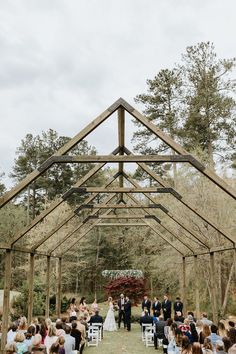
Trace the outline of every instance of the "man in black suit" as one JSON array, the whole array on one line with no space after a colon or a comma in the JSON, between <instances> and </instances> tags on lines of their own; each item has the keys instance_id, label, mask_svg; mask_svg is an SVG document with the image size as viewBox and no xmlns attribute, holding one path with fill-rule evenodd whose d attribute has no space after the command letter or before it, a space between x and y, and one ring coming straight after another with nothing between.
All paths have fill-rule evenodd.
<instances>
[{"instance_id":1,"label":"man in black suit","mask_svg":"<svg viewBox=\"0 0 236 354\"><path fill-rule=\"evenodd\" d=\"M176 301L174 303L174 314L177 314L177 312L181 312L182 315L183 313L183 304L180 298L181 297L176 297Z\"/></svg>"},{"instance_id":2,"label":"man in black suit","mask_svg":"<svg viewBox=\"0 0 236 354\"><path fill-rule=\"evenodd\" d=\"M125 313L125 319L126 323L127 331L130 331L131 329L131 303L128 297L129 296L126 296L125 301L124 309Z\"/></svg>"},{"instance_id":3,"label":"man in black suit","mask_svg":"<svg viewBox=\"0 0 236 354\"><path fill-rule=\"evenodd\" d=\"M142 303L142 311L144 311L145 307L148 311L149 316L150 315L151 301L147 298L149 297L145 295L144 298L143 302Z\"/></svg>"},{"instance_id":4,"label":"man in black suit","mask_svg":"<svg viewBox=\"0 0 236 354\"><path fill-rule=\"evenodd\" d=\"M118 328L120 328L121 321L123 320L124 324L124 328L126 327L125 310L125 299L123 293L122 295L121 293L120 298L118 301L119 314L118 315Z\"/></svg>"},{"instance_id":5,"label":"man in black suit","mask_svg":"<svg viewBox=\"0 0 236 354\"><path fill-rule=\"evenodd\" d=\"M164 319L164 321L167 321L168 318L171 318L171 301L169 300L167 295L164 295L164 301L162 303L162 307Z\"/></svg>"},{"instance_id":6,"label":"man in black suit","mask_svg":"<svg viewBox=\"0 0 236 354\"><path fill-rule=\"evenodd\" d=\"M154 345L155 349L158 349L158 339L162 340L165 338L164 329L165 325L166 327L166 323L161 315L160 317L159 315L159 320L157 321L155 327L156 325L156 330L154 334Z\"/></svg>"},{"instance_id":7,"label":"man in black suit","mask_svg":"<svg viewBox=\"0 0 236 354\"><path fill-rule=\"evenodd\" d=\"M97 309L95 312L95 315L91 316L89 321L88 321L90 324L99 323L103 324L103 320L102 316L99 315L99 311ZM99 331L100 329L100 327L102 327L102 338L103 336L103 327L104 326L99 326Z\"/></svg>"},{"instance_id":8,"label":"man in black suit","mask_svg":"<svg viewBox=\"0 0 236 354\"><path fill-rule=\"evenodd\" d=\"M162 305L160 301L157 297L154 297L154 302L153 300L152 306L153 316L158 317L160 316L161 312Z\"/></svg>"},{"instance_id":9,"label":"man in black suit","mask_svg":"<svg viewBox=\"0 0 236 354\"><path fill-rule=\"evenodd\" d=\"M153 317L149 315L148 310L146 309L144 310L144 314L145 315L141 316L140 320L140 324L142 327L142 324L153 324ZM143 330L144 332L144 327Z\"/></svg>"}]
</instances>

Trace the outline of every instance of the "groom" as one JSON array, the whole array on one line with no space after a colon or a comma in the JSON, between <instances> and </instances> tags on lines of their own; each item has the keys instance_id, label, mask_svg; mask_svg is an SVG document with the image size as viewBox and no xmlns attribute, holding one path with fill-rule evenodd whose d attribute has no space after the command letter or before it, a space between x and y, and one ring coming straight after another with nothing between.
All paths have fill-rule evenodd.
<instances>
[{"instance_id":1,"label":"groom","mask_svg":"<svg viewBox=\"0 0 236 354\"><path fill-rule=\"evenodd\" d=\"M131 331L131 303L128 297L129 296L126 296L125 301L124 309L125 313L125 318L127 329L127 331Z\"/></svg>"},{"instance_id":2,"label":"groom","mask_svg":"<svg viewBox=\"0 0 236 354\"><path fill-rule=\"evenodd\" d=\"M124 324L124 329L126 326L125 309L125 299L123 293L122 295L121 293L120 298L118 301L119 314L118 319L118 328L120 328L121 321L123 320Z\"/></svg>"}]
</instances>

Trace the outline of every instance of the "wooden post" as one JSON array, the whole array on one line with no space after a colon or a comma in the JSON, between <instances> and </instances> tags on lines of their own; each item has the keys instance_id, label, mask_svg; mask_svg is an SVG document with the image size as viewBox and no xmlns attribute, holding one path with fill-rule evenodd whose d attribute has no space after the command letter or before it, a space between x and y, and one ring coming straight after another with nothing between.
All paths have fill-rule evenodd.
<instances>
[{"instance_id":1,"label":"wooden post","mask_svg":"<svg viewBox=\"0 0 236 354\"><path fill-rule=\"evenodd\" d=\"M118 110L118 138L119 146L121 149L119 153L119 155L124 155L125 136L125 111L123 107L119 107ZM124 187L124 183L123 170L124 163L123 162L119 162L119 165L118 170L120 174L119 179L119 187ZM123 195L121 192L120 196L121 200L123 199Z\"/></svg>"},{"instance_id":2,"label":"wooden post","mask_svg":"<svg viewBox=\"0 0 236 354\"><path fill-rule=\"evenodd\" d=\"M236 278L236 247L234 250L234 259L235 273L235 280Z\"/></svg>"},{"instance_id":3,"label":"wooden post","mask_svg":"<svg viewBox=\"0 0 236 354\"><path fill-rule=\"evenodd\" d=\"M5 268L4 287L3 308L2 323L2 327L1 348L1 352L3 353L4 351L7 339L8 325L9 317L10 297L11 277L11 272L12 254L12 250L8 249L5 254Z\"/></svg>"},{"instance_id":4,"label":"wooden post","mask_svg":"<svg viewBox=\"0 0 236 354\"><path fill-rule=\"evenodd\" d=\"M196 254L194 257L194 271L196 276L195 277L195 281L194 279L195 285L195 304L196 318L199 319L200 319L200 306L199 289L199 269L198 258Z\"/></svg>"},{"instance_id":5,"label":"wooden post","mask_svg":"<svg viewBox=\"0 0 236 354\"><path fill-rule=\"evenodd\" d=\"M211 252L210 255L210 284L211 294L212 300L211 298L212 310L213 320L214 324L217 324L217 313L216 298L216 294L215 281L216 283L215 275L215 271L214 256L214 252Z\"/></svg>"},{"instance_id":6,"label":"wooden post","mask_svg":"<svg viewBox=\"0 0 236 354\"><path fill-rule=\"evenodd\" d=\"M31 324L32 320L33 310L33 297L34 279L34 267L35 255L34 253L30 253L29 258L29 270L28 281L29 285L28 292L28 324Z\"/></svg>"},{"instance_id":7,"label":"wooden post","mask_svg":"<svg viewBox=\"0 0 236 354\"><path fill-rule=\"evenodd\" d=\"M61 314L61 294L62 286L61 282L62 278L62 257L58 258L58 266L57 283L57 293L56 310L57 318L60 318Z\"/></svg>"},{"instance_id":8,"label":"wooden post","mask_svg":"<svg viewBox=\"0 0 236 354\"><path fill-rule=\"evenodd\" d=\"M46 296L45 313L45 317L48 318L49 318L49 314L50 300L50 269L51 257L49 256L47 256L47 262L46 279Z\"/></svg>"},{"instance_id":9,"label":"wooden post","mask_svg":"<svg viewBox=\"0 0 236 354\"><path fill-rule=\"evenodd\" d=\"M183 315L185 315L187 310L186 292L186 261L185 257L182 257L182 293L183 309Z\"/></svg>"}]
</instances>

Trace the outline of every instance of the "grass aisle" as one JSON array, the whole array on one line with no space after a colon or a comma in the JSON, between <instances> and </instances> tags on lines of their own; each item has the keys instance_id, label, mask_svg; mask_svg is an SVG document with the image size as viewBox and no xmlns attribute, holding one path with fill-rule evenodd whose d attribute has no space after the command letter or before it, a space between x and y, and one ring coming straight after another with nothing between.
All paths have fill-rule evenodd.
<instances>
[{"instance_id":1,"label":"grass aisle","mask_svg":"<svg viewBox=\"0 0 236 354\"><path fill-rule=\"evenodd\" d=\"M141 340L140 325L138 324L133 324L131 332L127 332L122 328L116 332L104 332L104 339L100 342L98 347L86 347L84 351L85 354L97 354L95 353L104 354L132 354L151 353L156 353L160 354L160 351L154 351L154 347L150 347L146 348Z\"/></svg>"}]
</instances>

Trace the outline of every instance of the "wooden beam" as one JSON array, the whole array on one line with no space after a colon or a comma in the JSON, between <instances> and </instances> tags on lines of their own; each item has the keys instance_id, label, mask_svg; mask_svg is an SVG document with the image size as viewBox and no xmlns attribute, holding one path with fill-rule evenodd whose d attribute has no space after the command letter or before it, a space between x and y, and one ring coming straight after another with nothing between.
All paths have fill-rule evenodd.
<instances>
[{"instance_id":1,"label":"wooden beam","mask_svg":"<svg viewBox=\"0 0 236 354\"><path fill-rule=\"evenodd\" d=\"M80 207L80 209L138 209L147 208L153 209L162 207L161 206L161 204L158 204L154 203L152 204L141 204L137 205L125 204L106 204L108 205L102 204L85 204L87 205L82 204Z\"/></svg>"},{"instance_id":2,"label":"wooden beam","mask_svg":"<svg viewBox=\"0 0 236 354\"><path fill-rule=\"evenodd\" d=\"M125 137L125 111L123 107L120 107L118 110L118 144L121 149L120 150L119 155L121 155L120 157L124 157L123 154L124 156ZM123 162L119 162L118 170L120 174L119 179L119 187L124 187L123 178L123 168L124 164ZM121 201L123 198L123 194L121 194L120 197Z\"/></svg>"},{"instance_id":3,"label":"wooden beam","mask_svg":"<svg viewBox=\"0 0 236 354\"><path fill-rule=\"evenodd\" d=\"M51 265L51 257L49 256L47 256L47 260L46 277L46 293L45 310L45 318L49 318L50 316L50 283Z\"/></svg>"},{"instance_id":4,"label":"wooden beam","mask_svg":"<svg viewBox=\"0 0 236 354\"><path fill-rule=\"evenodd\" d=\"M39 241L32 247L32 251L34 251L50 238L58 231L68 222L74 217L75 217L75 212L84 205L83 206L84 209L87 205L87 203L91 203L98 195L98 193L97 193L88 197L83 204L82 203L79 207L77 206L75 210L66 217L66 218L47 234L43 237L42 237L40 241ZM105 185L108 186L117 179L117 175L115 175L108 181L109 182Z\"/></svg>"},{"instance_id":5,"label":"wooden beam","mask_svg":"<svg viewBox=\"0 0 236 354\"><path fill-rule=\"evenodd\" d=\"M71 194L76 192L81 194L88 193L171 193L173 192L173 188L147 187L131 188L123 187L125 188L117 187L112 187L108 188L100 187L80 187L78 188L72 188L66 193L63 196L67 198L69 193Z\"/></svg>"},{"instance_id":6,"label":"wooden beam","mask_svg":"<svg viewBox=\"0 0 236 354\"><path fill-rule=\"evenodd\" d=\"M57 281L57 289L56 306L56 310L57 318L61 318L61 308L62 290L62 257L58 258L58 264Z\"/></svg>"},{"instance_id":7,"label":"wooden beam","mask_svg":"<svg viewBox=\"0 0 236 354\"><path fill-rule=\"evenodd\" d=\"M112 106L107 109L97 117L83 129L67 143L51 156L60 156L65 154L69 151L89 134L102 123L117 109L117 105L113 105L113 107L116 107L113 111ZM38 177L47 169L40 169L41 168L35 170L14 187L10 191L5 193L0 199L0 208L2 207L21 192L27 186Z\"/></svg>"},{"instance_id":8,"label":"wooden beam","mask_svg":"<svg viewBox=\"0 0 236 354\"><path fill-rule=\"evenodd\" d=\"M7 335L9 323L10 303L10 296L11 280L11 276L12 256L12 251L10 250L6 250L5 255L5 260L4 281L4 289L3 304L2 325L1 347L1 352L5 354L5 346L7 342Z\"/></svg>"},{"instance_id":9,"label":"wooden beam","mask_svg":"<svg viewBox=\"0 0 236 354\"><path fill-rule=\"evenodd\" d=\"M95 227L115 227L113 226L120 227L133 227L148 226L146 223L100 223L94 226Z\"/></svg>"},{"instance_id":10,"label":"wooden beam","mask_svg":"<svg viewBox=\"0 0 236 354\"><path fill-rule=\"evenodd\" d=\"M198 257L196 254L194 257L194 272L195 276L194 280L195 288L195 307L196 317L199 321L200 319L200 304L199 287L199 276L200 278L199 270Z\"/></svg>"},{"instance_id":11,"label":"wooden beam","mask_svg":"<svg viewBox=\"0 0 236 354\"><path fill-rule=\"evenodd\" d=\"M187 290L186 283L186 261L184 256L182 259L182 291L183 307L183 311L184 317L187 312L187 303L186 288Z\"/></svg>"},{"instance_id":12,"label":"wooden beam","mask_svg":"<svg viewBox=\"0 0 236 354\"><path fill-rule=\"evenodd\" d=\"M34 279L34 268L35 254L33 253L32 252L29 256L29 266L28 285L28 322L29 324L32 322L33 310L33 297Z\"/></svg>"},{"instance_id":13,"label":"wooden beam","mask_svg":"<svg viewBox=\"0 0 236 354\"><path fill-rule=\"evenodd\" d=\"M55 199L57 200L50 204L50 206L34 219L31 223L18 233L15 236L11 244L11 247L40 222L55 209L62 203L65 201L65 198L59 197L61 198ZM93 168L75 184L74 188L77 188L81 186L94 175L105 166L105 163L103 163L98 165ZM112 152L116 155L119 151L119 147Z\"/></svg>"},{"instance_id":14,"label":"wooden beam","mask_svg":"<svg viewBox=\"0 0 236 354\"><path fill-rule=\"evenodd\" d=\"M179 154L184 155L189 155L187 151L184 149L169 136L162 131L155 125L134 108L129 106L129 107L125 108L130 114L146 127L159 138L171 148ZM196 168L209 179L215 183L216 185L233 198L236 199L236 191L221 178L213 171L206 167L200 162L192 156L192 161L193 159L192 165Z\"/></svg>"},{"instance_id":15,"label":"wooden beam","mask_svg":"<svg viewBox=\"0 0 236 354\"><path fill-rule=\"evenodd\" d=\"M212 299L211 300L212 307L213 321L214 324L217 324L217 308L216 293L216 289L215 285L216 283L215 270L214 252L210 253L210 286Z\"/></svg>"},{"instance_id":16,"label":"wooden beam","mask_svg":"<svg viewBox=\"0 0 236 354\"><path fill-rule=\"evenodd\" d=\"M203 213L197 209L187 200L182 196L178 197L178 192L174 190L175 193L172 193L172 195L190 210L208 224L221 234L227 239L235 245L235 241L233 237L229 233L222 229L218 226ZM144 163L138 163L139 166L150 176L162 186L162 187L169 188L169 184L165 181L152 170ZM126 148L125 149L125 153L130 154L132 153Z\"/></svg>"},{"instance_id":17,"label":"wooden beam","mask_svg":"<svg viewBox=\"0 0 236 354\"><path fill-rule=\"evenodd\" d=\"M195 249L195 255L204 255L212 253L223 252L229 250L234 250L235 248L235 246L231 245L229 246L220 246L212 247L208 250L205 250ZM185 257L191 257L194 255L190 254L186 254Z\"/></svg>"},{"instance_id":18,"label":"wooden beam","mask_svg":"<svg viewBox=\"0 0 236 354\"><path fill-rule=\"evenodd\" d=\"M138 214L132 215L125 214L123 215L95 215L95 217L91 216L92 217L88 216L89 219L144 219L148 217L142 214ZM150 215L151 217L156 218L156 216L154 215Z\"/></svg>"}]
</instances>

